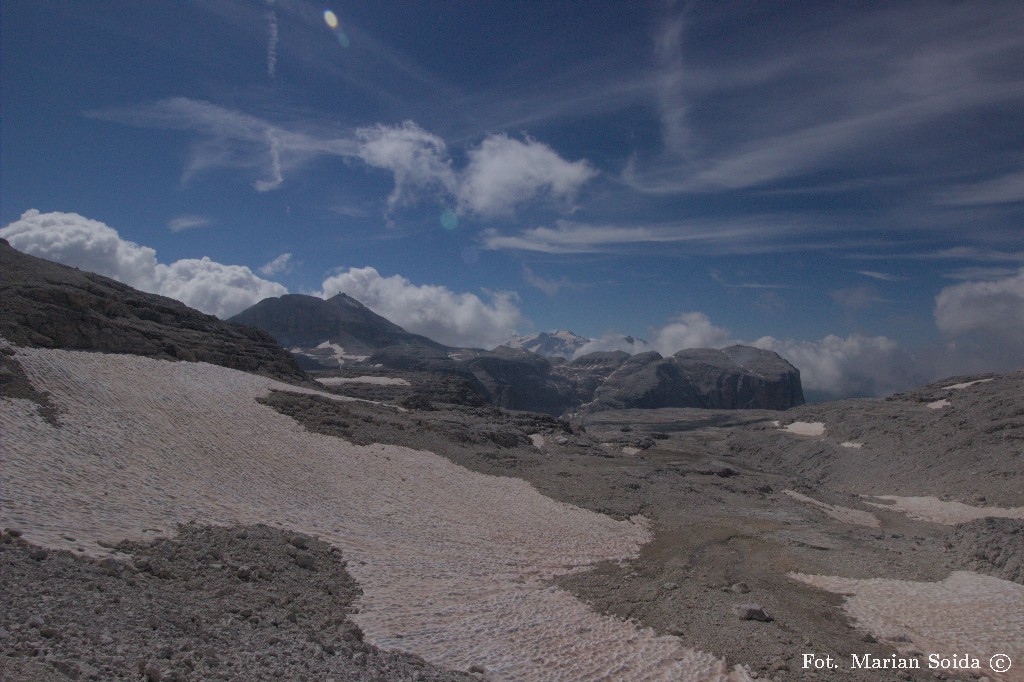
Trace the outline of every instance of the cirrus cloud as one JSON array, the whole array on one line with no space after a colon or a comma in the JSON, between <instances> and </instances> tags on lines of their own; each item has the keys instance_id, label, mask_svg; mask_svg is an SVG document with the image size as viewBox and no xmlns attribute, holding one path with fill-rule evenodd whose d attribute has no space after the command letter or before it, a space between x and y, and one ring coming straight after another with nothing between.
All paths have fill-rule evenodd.
<instances>
[{"instance_id":1,"label":"cirrus cloud","mask_svg":"<svg viewBox=\"0 0 1024 682\"><path fill-rule=\"evenodd\" d=\"M246 266L220 264L207 258L178 260L170 264L159 263L154 249L121 238L117 231L104 223L73 213L51 212L45 213L32 209L22 214L21 218L0 229L0 237L6 238L14 248L29 254L106 276L143 291L168 296L206 313L227 318L265 298L286 294L285 286L258 277Z\"/></svg>"}]
</instances>

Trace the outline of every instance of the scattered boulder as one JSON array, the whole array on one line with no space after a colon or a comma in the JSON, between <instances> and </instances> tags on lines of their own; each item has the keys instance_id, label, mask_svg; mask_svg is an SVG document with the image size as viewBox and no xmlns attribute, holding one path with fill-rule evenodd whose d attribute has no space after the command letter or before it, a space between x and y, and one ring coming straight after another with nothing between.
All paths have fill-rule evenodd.
<instances>
[{"instance_id":1,"label":"scattered boulder","mask_svg":"<svg viewBox=\"0 0 1024 682\"><path fill-rule=\"evenodd\" d=\"M742 620L750 620L762 622L769 622L774 619L767 614L759 604L753 603L748 603L744 604L738 604L733 607L734 613Z\"/></svg>"}]
</instances>

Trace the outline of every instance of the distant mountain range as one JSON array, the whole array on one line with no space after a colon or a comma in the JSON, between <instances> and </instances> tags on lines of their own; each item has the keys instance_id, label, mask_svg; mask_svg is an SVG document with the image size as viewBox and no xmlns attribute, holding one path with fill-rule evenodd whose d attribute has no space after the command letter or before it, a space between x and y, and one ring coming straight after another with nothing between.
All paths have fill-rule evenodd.
<instances>
[{"instance_id":1,"label":"distant mountain range","mask_svg":"<svg viewBox=\"0 0 1024 682\"><path fill-rule=\"evenodd\" d=\"M569 411L669 407L786 409L804 402L798 370L773 352L740 345L724 349L687 349L667 358L653 351L631 355L623 351L590 353L574 357L590 340L565 330L518 337L492 350L447 347L420 335L411 334L343 293L327 300L298 294L265 300L231 318L231 322L252 325L270 334L291 351L301 366L314 371L361 363L379 368L454 377L481 400L502 407L560 415Z\"/></svg>"},{"instance_id":2,"label":"distant mountain range","mask_svg":"<svg viewBox=\"0 0 1024 682\"><path fill-rule=\"evenodd\" d=\"M351 364L400 376L430 401L481 404L559 415L578 410L669 407L785 409L804 403L798 370L773 352L742 346L720 349L686 349L666 358L653 351L634 355L622 351L589 353L568 361L588 341L570 332L545 333L512 341L522 347L500 346L492 350L449 347L405 330L343 293L327 300L301 294L266 299L224 322L168 298L141 292L111 279L21 253L0 239L0 336L18 345L134 354L169 360L202 361L298 383L311 383L306 371L328 370Z\"/></svg>"},{"instance_id":3,"label":"distant mountain range","mask_svg":"<svg viewBox=\"0 0 1024 682\"><path fill-rule=\"evenodd\" d=\"M552 332L546 332L525 336L516 336L501 345L512 348L526 350L545 357L559 357L570 359L585 345L591 341L570 331L562 330L557 330Z\"/></svg>"}]
</instances>

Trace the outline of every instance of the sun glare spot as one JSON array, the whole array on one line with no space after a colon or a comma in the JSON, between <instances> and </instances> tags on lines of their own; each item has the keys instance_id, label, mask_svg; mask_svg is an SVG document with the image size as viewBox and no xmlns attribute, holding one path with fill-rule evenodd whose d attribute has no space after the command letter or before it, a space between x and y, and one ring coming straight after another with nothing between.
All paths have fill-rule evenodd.
<instances>
[{"instance_id":1,"label":"sun glare spot","mask_svg":"<svg viewBox=\"0 0 1024 682\"><path fill-rule=\"evenodd\" d=\"M443 211L440 216L440 222L443 228L450 231L456 229L458 225L458 218L456 214L452 209L448 208Z\"/></svg>"},{"instance_id":2,"label":"sun glare spot","mask_svg":"<svg viewBox=\"0 0 1024 682\"><path fill-rule=\"evenodd\" d=\"M339 22L337 16L330 10L324 10L324 19L329 28L333 30L338 28Z\"/></svg>"}]
</instances>

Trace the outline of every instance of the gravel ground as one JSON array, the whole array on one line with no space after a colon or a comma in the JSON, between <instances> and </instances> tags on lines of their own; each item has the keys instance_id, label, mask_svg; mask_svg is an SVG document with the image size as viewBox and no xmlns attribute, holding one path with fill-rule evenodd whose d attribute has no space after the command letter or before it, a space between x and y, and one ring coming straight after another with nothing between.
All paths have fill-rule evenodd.
<instances>
[{"instance_id":1,"label":"gravel ground","mask_svg":"<svg viewBox=\"0 0 1024 682\"><path fill-rule=\"evenodd\" d=\"M208 527L186 525L174 539L161 539L148 543L122 543L115 547L118 559L93 560L64 551L48 551L25 542L8 530L0 538L0 587L5 605L0 611L0 673L7 679L76 679L95 680L389 680L451 682L482 679L475 675L443 670L412 655L382 651L363 642L363 633L348 617L360 592L337 549L310 537L261 526Z\"/></svg>"}]
</instances>

